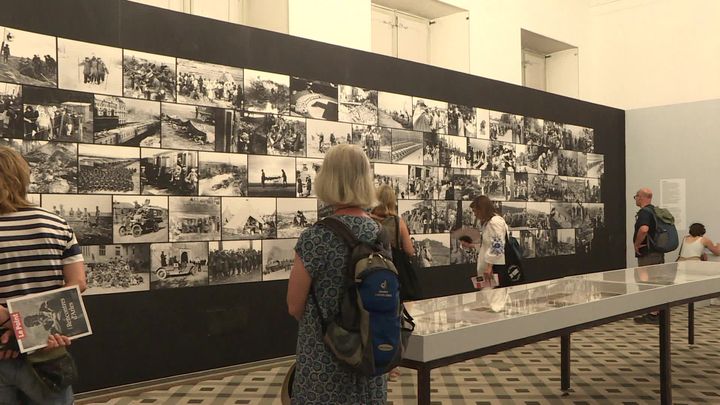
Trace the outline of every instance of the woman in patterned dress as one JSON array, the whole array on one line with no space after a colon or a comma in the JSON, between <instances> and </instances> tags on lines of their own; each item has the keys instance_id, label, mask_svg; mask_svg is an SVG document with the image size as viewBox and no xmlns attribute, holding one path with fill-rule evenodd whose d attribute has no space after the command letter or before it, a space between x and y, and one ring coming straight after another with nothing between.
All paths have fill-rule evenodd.
<instances>
[{"instance_id":1,"label":"woman in patterned dress","mask_svg":"<svg viewBox=\"0 0 720 405\"><path fill-rule=\"evenodd\" d=\"M312 226L301 234L295 247L296 254L289 281L287 296L288 312L300 322L296 350L297 358L296 371L292 392L292 404L356 404L386 404L386 376L366 377L340 364L323 342L320 311L323 319L333 318L338 311L348 249L339 237L322 226ZM319 199L334 207L334 214L348 226L358 239L367 242L373 242L381 227L363 210L375 205L375 194L370 164L362 149L355 145L342 144L333 147L328 151L315 181L316 193ZM318 306L309 294L316 294Z\"/></svg>"}]
</instances>

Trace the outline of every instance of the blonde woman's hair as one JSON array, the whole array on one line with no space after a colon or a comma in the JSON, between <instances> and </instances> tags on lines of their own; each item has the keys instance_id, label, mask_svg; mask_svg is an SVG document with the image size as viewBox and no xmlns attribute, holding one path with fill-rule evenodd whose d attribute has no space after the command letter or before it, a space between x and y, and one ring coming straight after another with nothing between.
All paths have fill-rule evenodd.
<instances>
[{"instance_id":1,"label":"blonde woman's hair","mask_svg":"<svg viewBox=\"0 0 720 405\"><path fill-rule=\"evenodd\" d=\"M0 146L0 214L5 214L18 211L18 209L28 207L33 205L27 200L27 191L30 181L30 170L29 166L25 160L18 152L11 148L4 146Z\"/></svg>"},{"instance_id":2,"label":"blonde woman's hair","mask_svg":"<svg viewBox=\"0 0 720 405\"><path fill-rule=\"evenodd\" d=\"M397 215L397 198L393 188L386 184L384 184L377 188L376 197L378 201L378 205L373 209L373 214L380 216Z\"/></svg>"},{"instance_id":3,"label":"blonde woman's hair","mask_svg":"<svg viewBox=\"0 0 720 405\"><path fill-rule=\"evenodd\" d=\"M329 205L338 206L355 206L363 208L373 207L375 203L375 194L371 169L369 161L362 149L355 145L341 144L331 147L327 152L315 182L317 197Z\"/></svg>"}]
</instances>

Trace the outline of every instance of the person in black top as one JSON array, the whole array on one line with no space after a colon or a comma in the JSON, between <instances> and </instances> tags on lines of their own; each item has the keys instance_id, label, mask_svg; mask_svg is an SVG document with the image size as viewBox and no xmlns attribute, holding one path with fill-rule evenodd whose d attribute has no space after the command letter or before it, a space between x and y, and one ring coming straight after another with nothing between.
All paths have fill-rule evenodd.
<instances>
[{"instance_id":1,"label":"person in black top","mask_svg":"<svg viewBox=\"0 0 720 405\"><path fill-rule=\"evenodd\" d=\"M635 254L639 267L661 264L665 263L664 258L664 254L655 250L649 241L648 235L654 235L656 228L656 223L652 211L654 207L652 204L652 191L648 188L642 188L634 195L635 205L641 208L636 215L636 220L634 226L633 242ZM659 320L657 312L652 312L635 318L634 321L638 323L651 324L659 324ZM636 278L639 283L651 281L649 272L645 269L636 269Z\"/></svg>"}]
</instances>

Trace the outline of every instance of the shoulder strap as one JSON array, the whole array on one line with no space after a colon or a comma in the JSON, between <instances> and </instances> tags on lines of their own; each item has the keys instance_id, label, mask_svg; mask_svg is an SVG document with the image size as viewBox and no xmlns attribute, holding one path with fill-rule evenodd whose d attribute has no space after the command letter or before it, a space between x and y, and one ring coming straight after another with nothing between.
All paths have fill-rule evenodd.
<instances>
[{"instance_id":1,"label":"shoulder strap","mask_svg":"<svg viewBox=\"0 0 720 405\"><path fill-rule=\"evenodd\" d=\"M335 217L331 216L325 218L317 223L325 227L342 239L345 244L352 250L359 244L359 241L351 231L342 221Z\"/></svg>"},{"instance_id":2,"label":"shoulder strap","mask_svg":"<svg viewBox=\"0 0 720 405\"><path fill-rule=\"evenodd\" d=\"M396 248L402 250L402 241L400 235L400 217L396 215L394 218L395 218L396 240Z\"/></svg>"}]
</instances>

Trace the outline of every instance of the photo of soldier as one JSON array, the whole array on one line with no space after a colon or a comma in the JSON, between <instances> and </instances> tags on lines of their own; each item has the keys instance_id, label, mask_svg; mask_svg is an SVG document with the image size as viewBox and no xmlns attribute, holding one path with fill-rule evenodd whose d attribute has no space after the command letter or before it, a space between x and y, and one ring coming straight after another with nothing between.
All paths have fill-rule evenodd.
<instances>
[{"instance_id":1,"label":"photo of soldier","mask_svg":"<svg viewBox=\"0 0 720 405\"><path fill-rule=\"evenodd\" d=\"M380 91L378 94L378 125L385 128L412 129L413 125L412 116L413 112L412 101L412 97L398 94Z\"/></svg>"},{"instance_id":2,"label":"photo of soldier","mask_svg":"<svg viewBox=\"0 0 720 405\"><path fill-rule=\"evenodd\" d=\"M58 38L57 45L59 64L59 87L64 89L122 96L123 92L122 85L122 49L95 44L71 40L63 38Z\"/></svg>"},{"instance_id":3,"label":"photo of soldier","mask_svg":"<svg viewBox=\"0 0 720 405\"><path fill-rule=\"evenodd\" d=\"M561 181L563 190L563 201L572 203L581 202L585 201L585 193L586 179L582 178L568 177L561 177Z\"/></svg>"},{"instance_id":4,"label":"photo of soldier","mask_svg":"<svg viewBox=\"0 0 720 405\"><path fill-rule=\"evenodd\" d=\"M529 165L526 166L528 173L553 174L558 174L558 170L559 150L553 150L544 146L527 146L527 150Z\"/></svg>"},{"instance_id":5,"label":"photo of soldier","mask_svg":"<svg viewBox=\"0 0 720 405\"><path fill-rule=\"evenodd\" d=\"M30 183L28 191L34 193L77 193L77 144L73 143L37 141L26 141L15 139L0 138L0 145L10 147L19 152L26 160L30 168Z\"/></svg>"},{"instance_id":6,"label":"photo of soldier","mask_svg":"<svg viewBox=\"0 0 720 405\"><path fill-rule=\"evenodd\" d=\"M81 246L85 267L88 289L83 293L87 295L106 294L142 291L148 291L150 287L150 244L125 244L123 245L103 245Z\"/></svg>"},{"instance_id":7,"label":"photo of soldier","mask_svg":"<svg viewBox=\"0 0 720 405\"><path fill-rule=\"evenodd\" d=\"M448 106L447 102L440 101L422 98L413 98L414 105L413 110L413 130L421 132L427 132L447 134L448 128Z\"/></svg>"},{"instance_id":8,"label":"photo of soldier","mask_svg":"<svg viewBox=\"0 0 720 405\"><path fill-rule=\"evenodd\" d=\"M125 49L123 52L123 68L124 82L123 96L128 97L157 101L165 101L174 102L176 99L176 61L174 57L163 56Z\"/></svg>"},{"instance_id":9,"label":"photo of soldier","mask_svg":"<svg viewBox=\"0 0 720 405\"><path fill-rule=\"evenodd\" d=\"M93 95L84 93L46 88L24 87L23 100L25 107L23 114L24 128L24 138L30 140L53 140L73 142L93 143Z\"/></svg>"},{"instance_id":10,"label":"photo of soldier","mask_svg":"<svg viewBox=\"0 0 720 405\"><path fill-rule=\"evenodd\" d=\"M262 281L267 281L288 279L290 275L290 271L295 257L295 252L294 248L298 239L275 239L273 240L262 240L262 247L263 264L262 275Z\"/></svg>"},{"instance_id":11,"label":"photo of soldier","mask_svg":"<svg viewBox=\"0 0 720 405\"><path fill-rule=\"evenodd\" d=\"M156 102L111 96L100 96L96 95L93 110L93 138L95 144L121 145L132 146L160 147L161 143L160 135L161 125L161 118L160 103Z\"/></svg>"},{"instance_id":12,"label":"photo of soldier","mask_svg":"<svg viewBox=\"0 0 720 405\"><path fill-rule=\"evenodd\" d=\"M22 86L8 83L0 83L0 136L12 138L23 138L24 129L22 90Z\"/></svg>"},{"instance_id":13,"label":"photo of soldier","mask_svg":"<svg viewBox=\"0 0 720 405\"><path fill-rule=\"evenodd\" d=\"M535 257L543 257L556 256L558 251L557 230L551 230L537 229L531 232L535 242Z\"/></svg>"},{"instance_id":14,"label":"photo of soldier","mask_svg":"<svg viewBox=\"0 0 720 405\"><path fill-rule=\"evenodd\" d=\"M314 186L315 179L318 174L322 164L322 159L298 158L296 160L296 197L315 197L315 192Z\"/></svg>"},{"instance_id":15,"label":"photo of soldier","mask_svg":"<svg viewBox=\"0 0 720 405\"><path fill-rule=\"evenodd\" d=\"M221 241L209 242L209 255L208 262L209 284L214 285L229 284L261 281L262 277L262 253L260 247L262 242L249 240L251 241Z\"/></svg>"},{"instance_id":16,"label":"photo of soldier","mask_svg":"<svg viewBox=\"0 0 720 405\"><path fill-rule=\"evenodd\" d=\"M600 179L586 179L585 183L585 201L592 203L598 203L602 202L601 197L601 183Z\"/></svg>"},{"instance_id":17,"label":"photo of soldier","mask_svg":"<svg viewBox=\"0 0 720 405\"><path fill-rule=\"evenodd\" d=\"M214 196L247 196L247 155L241 154L199 152L199 191L200 195Z\"/></svg>"},{"instance_id":18,"label":"photo of soldier","mask_svg":"<svg viewBox=\"0 0 720 405\"><path fill-rule=\"evenodd\" d=\"M392 145L391 138L391 129L368 125L360 125L354 124L352 127L352 143L361 147L371 162L382 162L391 163L391 158Z\"/></svg>"},{"instance_id":19,"label":"photo of soldier","mask_svg":"<svg viewBox=\"0 0 720 405\"><path fill-rule=\"evenodd\" d=\"M424 135L420 132L397 129L392 129L392 154L391 159L393 163L401 163L415 165L422 165L424 161Z\"/></svg>"},{"instance_id":20,"label":"photo of soldier","mask_svg":"<svg viewBox=\"0 0 720 405\"><path fill-rule=\"evenodd\" d=\"M404 199L408 198L408 166L404 165L377 163L373 163L374 183L376 187L385 184L389 186L394 190L395 194L398 199Z\"/></svg>"},{"instance_id":21,"label":"photo of soldier","mask_svg":"<svg viewBox=\"0 0 720 405\"><path fill-rule=\"evenodd\" d=\"M502 202L502 214L505 221L507 225L511 228L521 228L527 226L527 204L524 202Z\"/></svg>"},{"instance_id":22,"label":"photo of soldier","mask_svg":"<svg viewBox=\"0 0 720 405\"><path fill-rule=\"evenodd\" d=\"M461 226L461 217L457 214L461 213L461 201L434 201L435 207L434 213L436 216L436 220L433 226L433 232L440 233L448 232L452 229L455 229Z\"/></svg>"},{"instance_id":23,"label":"photo of soldier","mask_svg":"<svg viewBox=\"0 0 720 405\"><path fill-rule=\"evenodd\" d=\"M585 177L587 166L586 161L581 163L578 152L564 150L560 150L558 157L558 174L563 176L580 177Z\"/></svg>"},{"instance_id":24,"label":"photo of soldier","mask_svg":"<svg viewBox=\"0 0 720 405\"><path fill-rule=\"evenodd\" d=\"M277 198L277 238L294 238L299 237L300 233L317 222L317 200L313 198L302 199L288 198Z\"/></svg>"},{"instance_id":25,"label":"photo of soldier","mask_svg":"<svg viewBox=\"0 0 720 405\"><path fill-rule=\"evenodd\" d=\"M477 133L476 117L474 108L461 105L449 104L448 109L448 134L472 138L476 137Z\"/></svg>"},{"instance_id":26,"label":"photo of soldier","mask_svg":"<svg viewBox=\"0 0 720 405\"><path fill-rule=\"evenodd\" d=\"M277 235L276 228L276 199L272 198L255 198L223 197L222 219L222 240L237 240L256 239L275 238Z\"/></svg>"},{"instance_id":27,"label":"photo of soldier","mask_svg":"<svg viewBox=\"0 0 720 405\"><path fill-rule=\"evenodd\" d=\"M520 143L530 146L545 146L545 128L543 119L529 117L525 117L523 121L522 140Z\"/></svg>"},{"instance_id":28,"label":"photo of soldier","mask_svg":"<svg viewBox=\"0 0 720 405\"><path fill-rule=\"evenodd\" d=\"M321 81L305 79L297 77L290 77L290 108L292 116L297 116L316 119L322 119L332 121L338 121L338 89L337 85L332 83Z\"/></svg>"},{"instance_id":29,"label":"photo of soldier","mask_svg":"<svg viewBox=\"0 0 720 405\"><path fill-rule=\"evenodd\" d=\"M408 167L408 179L407 194L406 198L411 199L439 199L440 186L440 182L442 175L443 168L428 166L416 166L412 165Z\"/></svg>"},{"instance_id":30,"label":"photo of soldier","mask_svg":"<svg viewBox=\"0 0 720 405\"><path fill-rule=\"evenodd\" d=\"M398 213L407 224L410 234L413 235L428 233L433 233L438 224L438 214L434 202L426 200L398 200Z\"/></svg>"},{"instance_id":31,"label":"photo of soldier","mask_svg":"<svg viewBox=\"0 0 720 405\"><path fill-rule=\"evenodd\" d=\"M528 228L547 229L556 229L559 227L555 221L555 217L556 213L550 203L534 202L528 202L526 206L526 225Z\"/></svg>"},{"instance_id":32,"label":"photo of soldier","mask_svg":"<svg viewBox=\"0 0 720 405\"><path fill-rule=\"evenodd\" d=\"M245 96L244 105L246 110L256 112L279 114L289 114L289 90L290 80L289 76L267 72L245 69L244 72L244 86Z\"/></svg>"},{"instance_id":33,"label":"photo of soldier","mask_svg":"<svg viewBox=\"0 0 720 405\"><path fill-rule=\"evenodd\" d=\"M528 201L528 192L529 177L528 173L517 173L508 172L506 175L506 201Z\"/></svg>"},{"instance_id":34,"label":"photo of soldier","mask_svg":"<svg viewBox=\"0 0 720 405\"><path fill-rule=\"evenodd\" d=\"M56 39L52 36L44 35L6 27L0 27L1 38L0 51L0 81L9 81L21 84L48 87L57 87Z\"/></svg>"},{"instance_id":35,"label":"photo of soldier","mask_svg":"<svg viewBox=\"0 0 720 405\"><path fill-rule=\"evenodd\" d=\"M491 141L489 162L486 166L486 170L497 171L501 172L516 171L516 155L515 144L495 141Z\"/></svg>"},{"instance_id":36,"label":"photo of soldier","mask_svg":"<svg viewBox=\"0 0 720 405\"><path fill-rule=\"evenodd\" d=\"M144 196L113 196L113 239L115 243L137 243L160 242L168 242L168 197Z\"/></svg>"},{"instance_id":37,"label":"photo of soldier","mask_svg":"<svg viewBox=\"0 0 720 405\"><path fill-rule=\"evenodd\" d=\"M573 125L566 125L565 127L569 134L564 144L564 148L580 152L589 153L594 152L594 129Z\"/></svg>"},{"instance_id":38,"label":"photo of soldier","mask_svg":"<svg viewBox=\"0 0 720 405\"><path fill-rule=\"evenodd\" d=\"M277 197L295 197L297 185L295 176L296 168L295 158L290 157L279 157L248 155L248 195L253 196L264 197L268 196Z\"/></svg>"},{"instance_id":39,"label":"photo of soldier","mask_svg":"<svg viewBox=\"0 0 720 405\"><path fill-rule=\"evenodd\" d=\"M563 139L565 133L569 135L569 131L565 128L565 124L546 120L544 122L544 146L547 146L550 150L556 151L562 148L563 144Z\"/></svg>"},{"instance_id":40,"label":"photo of soldier","mask_svg":"<svg viewBox=\"0 0 720 405\"><path fill-rule=\"evenodd\" d=\"M343 144L352 143L352 136L353 128L351 124L320 120L307 119L307 143L306 148L308 157L320 158L324 158L326 152L329 148L338 144Z\"/></svg>"},{"instance_id":41,"label":"photo of soldier","mask_svg":"<svg viewBox=\"0 0 720 405\"><path fill-rule=\"evenodd\" d=\"M192 151L178 151L141 148L141 174L140 178L142 195L198 195L198 152Z\"/></svg>"},{"instance_id":42,"label":"photo of soldier","mask_svg":"<svg viewBox=\"0 0 720 405\"><path fill-rule=\"evenodd\" d=\"M443 177L440 184L439 198L446 200L471 200L477 196L482 195L481 171L477 170L450 168L452 169L443 169Z\"/></svg>"},{"instance_id":43,"label":"photo of soldier","mask_svg":"<svg viewBox=\"0 0 720 405\"><path fill-rule=\"evenodd\" d=\"M378 91L374 90L345 85L338 85L339 114L338 121L368 125L378 125Z\"/></svg>"},{"instance_id":44,"label":"photo of soldier","mask_svg":"<svg viewBox=\"0 0 720 405\"><path fill-rule=\"evenodd\" d=\"M448 135L439 135L438 144L439 149L438 153L440 166L445 167L464 168L468 167L469 159L467 151L468 138Z\"/></svg>"},{"instance_id":45,"label":"photo of soldier","mask_svg":"<svg viewBox=\"0 0 720 405\"><path fill-rule=\"evenodd\" d=\"M243 85L244 73L242 68L232 67L177 58L177 102L182 103L215 107L243 109Z\"/></svg>"},{"instance_id":46,"label":"photo of soldier","mask_svg":"<svg viewBox=\"0 0 720 405\"><path fill-rule=\"evenodd\" d=\"M278 156L305 156L306 134L306 120L303 118L290 117L279 115L267 115L266 119L263 123L262 132L254 132L255 140L252 142L262 142L262 138L265 138L266 149L266 154Z\"/></svg>"},{"instance_id":47,"label":"photo of soldier","mask_svg":"<svg viewBox=\"0 0 720 405\"><path fill-rule=\"evenodd\" d=\"M221 201L220 197L179 197L171 196L169 199L169 242L192 241L202 241L219 240L221 235Z\"/></svg>"},{"instance_id":48,"label":"photo of soldier","mask_svg":"<svg viewBox=\"0 0 720 405\"><path fill-rule=\"evenodd\" d=\"M181 242L179 243L156 243L150 245L151 258L150 289L155 290L160 289L205 286L209 285L208 266L208 242Z\"/></svg>"},{"instance_id":49,"label":"photo of soldier","mask_svg":"<svg viewBox=\"0 0 720 405\"><path fill-rule=\"evenodd\" d=\"M562 182L561 177L556 175L529 174L528 178L529 192L529 201L562 201L565 191Z\"/></svg>"},{"instance_id":50,"label":"photo of soldier","mask_svg":"<svg viewBox=\"0 0 720 405\"><path fill-rule=\"evenodd\" d=\"M51 212L65 219L72 228L80 245L111 245L113 241L112 195L106 195L49 194L44 194L42 198L42 207Z\"/></svg>"},{"instance_id":51,"label":"photo of soldier","mask_svg":"<svg viewBox=\"0 0 720 405\"><path fill-rule=\"evenodd\" d=\"M504 173L495 171L482 171L478 183L479 190L478 191L479 195L487 195L491 200L500 201L506 199L505 183L506 179Z\"/></svg>"},{"instance_id":52,"label":"photo of soldier","mask_svg":"<svg viewBox=\"0 0 720 405\"><path fill-rule=\"evenodd\" d=\"M140 148L121 147L98 145L79 144L78 153L78 193L87 193L140 194Z\"/></svg>"},{"instance_id":53,"label":"photo of soldier","mask_svg":"<svg viewBox=\"0 0 720 405\"><path fill-rule=\"evenodd\" d=\"M489 126L489 136L491 140L496 141L521 143L523 121L522 116L508 113L493 111L489 111L489 117L490 121Z\"/></svg>"}]
</instances>

